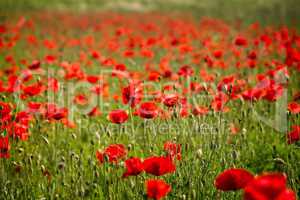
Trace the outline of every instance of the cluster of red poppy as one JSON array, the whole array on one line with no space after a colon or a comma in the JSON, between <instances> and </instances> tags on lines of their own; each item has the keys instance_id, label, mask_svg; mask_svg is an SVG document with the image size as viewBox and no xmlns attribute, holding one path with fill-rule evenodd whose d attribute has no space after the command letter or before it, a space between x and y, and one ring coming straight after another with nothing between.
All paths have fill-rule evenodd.
<instances>
[{"instance_id":1,"label":"cluster of red poppy","mask_svg":"<svg viewBox=\"0 0 300 200\"><path fill-rule=\"evenodd\" d=\"M9 137L17 138L23 140L27 140L29 133L28 129L29 123L32 119L31 115L28 113L24 111L19 112L14 114L12 112L12 108L10 104L4 102L0 102L0 113L1 117L0 122L0 129L1 133L5 133L2 135L0 135L0 158L9 158L10 156L9 152L10 148Z\"/></svg>"},{"instance_id":2,"label":"cluster of red poppy","mask_svg":"<svg viewBox=\"0 0 300 200\"><path fill-rule=\"evenodd\" d=\"M286 187L287 182L287 178L284 174L278 173L267 173L260 175L255 176L248 171L244 169L229 169L219 174L215 181L215 186L218 190L225 191L230 191L243 190L243 199L246 200L296 200L296 194L291 190Z\"/></svg>"},{"instance_id":3,"label":"cluster of red poppy","mask_svg":"<svg viewBox=\"0 0 300 200\"><path fill-rule=\"evenodd\" d=\"M270 106L284 96L285 91L296 85L300 81L291 79L300 75L300 37L297 32L286 27L279 28L263 27L256 23L244 28L231 26L219 20L203 18L200 22L195 19L148 14L139 16L104 14L84 16L58 15L62 19L58 27L52 15L40 14L29 19L22 17L18 20L0 24L0 51L5 57L0 73L0 95L5 98L0 103L0 158L9 158L11 139L26 140L30 134L30 122L41 120L52 122L60 122L69 127L75 128L76 124L69 118L72 108L62 106L54 100L49 101L48 96L64 96L65 89L63 83L73 85L84 83L89 87L71 94L71 102L79 106L89 105L93 95L105 102L110 108L107 118L111 123L122 124L136 117L147 120L158 118L168 120L173 117L182 118L206 116L210 113L228 113L241 103L251 106L261 102ZM294 194L286 188L286 176L275 174L254 176L242 170L229 170L216 179L216 188L224 190L244 189L244 199L274 200L291 199ZM122 177L136 176L144 171L149 174L159 176L176 171L174 161L181 159L180 145L168 142L163 146L168 156L153 156L142 160L136 157L125 159L126 171ZM300 127L298 122L300 111L300 92L298 87L288 91L289 100L287 107L287 113L292 125L286 136L288 144L295 145L300 142ZM115 144L107 147L103 152L97 150L97 159L101 162L115 163L127 157L127 151L123 144ZM148 197L159 199L171 191L171 187L162 180L146 180ZM101 117L105 110L101 110L98 102L86 113L90 117ZM238 124L231 123L230 128L232 133L237 134L239 131ZM198 104L198 94L211 97ZM24 102L26 108L19 110L16 101ZM26 49L27 54L18 55L17 49ZM64 34L73 32L83 34ZM50 22L45 27L44 21ZM40 34L35 30L40 27ZM53 74L47 72L53 70ZM82 30L92 30L87 32Z\"/></svg>"},{"instance_id":4,"label":"cluster of red poppy","mask_svg":"<svg viewBox=\"0 0 300 200\"><path fill-rule=\"evenodd\" d=\"M3 102L0 102L0 116L1 114L0 123L0 129L1 133L3 133L0 137L0 152L1 150L0 158L9 158L10 156L9 151L10 147L9 138L19 139L24 141L27 140L30 134L29 129L29 125L34 119L34 117L39 117L46 120L50 122L60 121L65 124L71 126L67 119L67 115L68 111L66 108L59 108L54 104L45 104L34 102L29 102L28 106L25 110L14 113L14 109L15 105Z\"/></svg>"},{"instance_id":5,"label":"cluster of red poppy","mask_svg":"<svg viewBox=\"0 0 300 200\"><path fill-rule=\"evenodd\" d=\"M124 164L125 166L125 171L122 177L125 178L129 176L136 176L140 174L144 171L148 174L155 176L162 176L166 174L175 172L176 168L174 161L177 160L181 160L181 145L168 141L164 145L164 150L167 154L163 156L151 156L142 160L137 157L131 157L126 159L127 155L127 151L124 145L120 144L113 144L108 146L103 152L99 151L96 152L96 156L100 164L102 164L105 162L116 164L121 160L125 160ZM147 190L147 197L155 199L160 199L168 194L171 190L171 186L167 184L164 180L156 179L148 179L145 183Z\"/></svg>"}]
</instances>

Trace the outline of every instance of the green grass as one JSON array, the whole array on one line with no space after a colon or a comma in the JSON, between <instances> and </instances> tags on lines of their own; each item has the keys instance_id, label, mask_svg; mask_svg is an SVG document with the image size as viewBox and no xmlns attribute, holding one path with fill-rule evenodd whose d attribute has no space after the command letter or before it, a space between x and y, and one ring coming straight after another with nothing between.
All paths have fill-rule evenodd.
<instances>
[{"instance_id":1,"label":"green grass","mask_svg":"<svg viewBox=\"0 0 300 200\"><path fill-rule=\"evenodd\" d=\"M95 127L107 124L106 119L86 119L82 116L77 118L85 124L82 129L68 130L57 124L44 124L40 122L33 123L32 134L28 142L17 142L13 144L12 159L8 160L1 160L1 199L8 199L83 199L143 199L144 193L144 180L152 176L143 174L139 177L130 177L124 181L121 177L124 170L122 166L114 166L107 163L100 167L95 158L95 153L98 148L102 148L112 143L121 143L130 148L129 156L146 157L155 154L159 155L163 153L162 149L164 141L169 140L182 144L182 161L178 162L176 173L164 177L172 186L172 193L165 199L214 199L218 197L222 199L239 199L239 193L219 194L213 187L214 178L222 171L230 167L239 167L248 169L254 173L260 173L264 171L276 171L288 173L289 184L295 191L299 190L299 186L300 162L299 147L286 145L282 135L263 125L259 126L249 113L244 118L244 127L246 131L234 137L231 144L227 143L229 133L225 126L229 125L225 121L224 128L218 125L218 117L212 116L198 119L194 118L186 119L174 119L166 122L152 121L157 130L157 124L167 123L171 130L157 131L149 128L138 128L145 125L141 120L130 121L125 125L130 127L123 134L117 131L119 127L110 126L104 130L96 128L97 134L91 129L85 127ZM203 123L208 123L215 127L212 134L204 130L200 131L192 130L190 127ZM49 171L51 181L43 175L42 171ZM229 114L223 117L227 120L233 120L235 116ZM16 172L16 166L21 168L20 173Z\"/></svg>"},{"instance_id":2,"label":"green grass","mask_svg":"<svg viewBox=\"0 0 300 200\"><path fill-rule=\"evenodd\" d=\"M0 1L0 13L22 13L27 11L42 10L69 10L77 12L85 12L109 10L119 11L150 12L157 11L169 13L170 12L187 12L199 17L206 16L216 17L233 22L238 19L245 23L256 21L265 24L271 24L295 26L296 28L300 20L299 12L300 6L297 0L287 0L283 1L277 0L216 0L213 1L207 0L188 0L184 1L176 0L168 0L164 1L156 0L117 0L113 1L107 0L87 0L83 1L77 0L54 0L49 3L49 1L43 0L17 0L15 1L5 0Z\"/></svg>"}]
</instances>

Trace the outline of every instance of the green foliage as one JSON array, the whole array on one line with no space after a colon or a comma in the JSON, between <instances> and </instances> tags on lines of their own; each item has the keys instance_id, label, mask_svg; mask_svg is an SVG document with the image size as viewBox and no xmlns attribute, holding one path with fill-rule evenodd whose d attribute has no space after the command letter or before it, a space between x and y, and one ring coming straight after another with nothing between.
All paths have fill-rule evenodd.
<instances>
[{"instance_id":1,"label":"green foliage","mask_svg":"<svg viewBox=\"0 0 300 200\"><path fill-rule=\"evenodd\" d=\"M231 21L239 19L243 22L250 22L259 21L262 23L275 24L296 25L300 20L299 14L300 6L299 2L296 0L233 0L189 0L182 1L178 0L117 0L113 1L107 0L53 0L50 2L46 0L2 0L0 3L0 13L7 13L20 12L32 10L43 10L47 9L54 10L70 10L88 12L106 10L129 11L135 11L142 12L153 11L176 12L185 12L190 13L196 16L206 16L217 17Z\"/></svg>"}]
</instances>

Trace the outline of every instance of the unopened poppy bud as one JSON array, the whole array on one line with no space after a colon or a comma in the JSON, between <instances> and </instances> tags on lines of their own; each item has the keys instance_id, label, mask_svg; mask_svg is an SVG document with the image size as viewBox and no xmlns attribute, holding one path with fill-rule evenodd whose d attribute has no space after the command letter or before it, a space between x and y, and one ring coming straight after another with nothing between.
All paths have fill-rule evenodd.
<instances>
[{"instance_id":1,"label":"unopened poppy bud","mask_svg":"<svg viewBox=\"0 0 300 200\"><path fill-rule=\"evenodd\" d=\"M63 170L65 166L65 163L64 162L60 162L58 165L58 168L61 170Z\"/></svg>"},{"instance_id":2,"label":"unopened poppy bud","mask_svg":"<svg viewBox=\"0 0 300 200\"><path fill-rule=\"evenodd\" d=\"M203 154L203 153L202 149L198 149L196 152L197 158L200 158L198 159L202 158Z\"/></svg>"},{"instance_id":3,"label":"unopened poppy bud","mask_svg":"<svg viewBox=\"0 0 300 200\"><path fill-rule=\"evenodd\" d=\"M74 139L78 138L77 137L75 133L72 133L72 138Z\"/></svg>"},{"instance_id":4,"label":"unopened poppy bud","mask_svg":"<svg viewBox=\"0 0 300 200\"><path fill-rule=\"evenodd\" d=\"M95 132L95 136L97 140L100 140L100 136L99 132Z\"/></svg>"}]
</instances>

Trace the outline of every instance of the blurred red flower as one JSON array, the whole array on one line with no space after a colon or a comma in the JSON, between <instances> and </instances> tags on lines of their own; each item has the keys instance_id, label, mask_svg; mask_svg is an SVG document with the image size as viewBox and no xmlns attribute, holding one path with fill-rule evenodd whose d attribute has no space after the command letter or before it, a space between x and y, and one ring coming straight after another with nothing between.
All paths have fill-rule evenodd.
<instances>
[{"instance_id":1,"label":"blurred red flower","mask_svg":"<svg viewBox=\"0 0 300 200\"><path fill-rule=\"evenodd\" d=\"M290 102L288 105L288 110L293 114L299 114L300 112L300 104L296 102Z\"/></svg>"},{"instance_id":2,"label":"blurred red flower","mask_svg":"<svg viewBox=\"0 0 300 200\"><path fill-rule=\"evenodd\" d=\"M91 118L93 116L97 116L101 115L101 113L98 107L97 106L93 108L92 109L88 114Z\"/></svg>"},{"instance_id":3,"label":"blurred red flower","mask_svg":"<svg viewBox=\"0 0 300 200\"><path fill-rule=\"evenodd\" d=\"M150 157L144 160L143 165L144 170L148 173L156 176L160 176L168 173L172 173L176 170L176 166L173 163L171 158L167 157L159 156L161 157L155 156L151 157Z\"/></svg>"},{"instance_id":4,"label":"blurred red flower","mask_svg":"<svg viewBox=\"0 0 300 200\"><path fill-rule=\"evenodd\" d=\"M105 160L106 157L110 163L114 163L118 162L118 160L125 158L127 154L127 151L124 145L122 144L110 144L104 151L104 152L99 151L99 149L96 153L97 160L102 164Z\"/></svg>"},{"instance_id":5,"label":"blurred red flower","mask_svg":"<svg viewBox=\"0 0 300 200\"><path fill-rule=\"evenodd\" d=\"M139 116L143 118L149 119L154 118L158 115L159 111L157 105L153 102L145 102L141 104L139 109L138 112Z\"/></svg>"},{"instance_id":6,"label":"blurred red flower","mask_svg":"<svg viewBox=\"0 0 300 200\"><path fill-rule=\"evenodd\" d=\"M114 162L125 157L127 155L127 151L124 145L122 144L114 144L110 145L106 148L104 152L108 157L110 162Z\"/></svg>"},{"instance_id":7,"label":"blurred red flower","mask_svg":"<svg viewBox=\"0 0 300 200\"><path fill-rule=\"evenodd\" d=\"M166 183L164 182L166 181L160 180L151 179L146 181L147 194L148 198L150 198L158 200L166 196L171 190L171 186Z\"/></svg>"},{"instance_id":8,"label":"blurred red flower","mask_svg":"<svg viewBox=\"0 0 300 200\"><path fill-rule=\"evenodd\" d=\"M191 76L194 74L194 70L189 66L187 65L182 66L179 70L178 73L179 77L180 76L186 77Z\"/></svg>"},{"instance_id":9,"label":"blurred red flower","mask_svg":"<svg viewBox=\"0 0 300 200\"><path fill-rule=\"evenodd\" d=\"M181 160L181 145L179 144L174 143L169 141L168 141L166 142L165 142L164 146L164 150L168 153L166 154L172 158L172 159L177 158L177 160Z\"/></svg>"},{"instance_id":10,"label":"blurred red flower","mask_svg":"<svg viewBox=\"0 0 300 200\"><path fill-rule=\"evenodd\" d=\"M122 177L135 176L139 174L143 171L143 164L140 158L133 157L128 159L125 161L126 173L125 171Z\"/></svg>"},{"instance_id":11,"label":"blurred red flower","mask_svg":"<svg viewBox=\"0 0 300 200\"><path fill-rule=\"evenodd\" d=\"M299 125L295 125L293 126L292 127L292 131L291 131L287 134L288 144L291 144L296 142L300 140L300 127Z\"/></svg>"},{"instance_id":12,"label":"blurred red flower","mask_svg":"<svg viewBox=\"0 0 300 200\"><path fill-rule=\"evenodd\" d=\"M25 86L23 89L24 95L31 96L35 96L41 93L45 90L45 86L44 86L40 83L35 83L37 84L33 84L29 86Z\"/></svg>"},{"instance_id":13,"label":"blurred red flower","mask_svg":"<svg viewBox=\"0 0 300 200\"><path fill-rule=\"evenodd\" d=\"M66 108L58 108L56 104L53 104L49 103L45 105L45 111L44 109L43 113L46 119L51 120L61 120L67 117L68 113L68 109Z\"/></svg>"},{"instance_id":14,"label":"blurred red flower","mask_svg":"<svg viewBox=\"0 0 300 200\"><path fill-rule=\"evenodd\" d=\"M129 104L132 108L134 107L141 101L142 97L142 89L138 87L140 86L135 86L134 84L130 84L129 86L123 88L122 91L122 100L124 104Z\"/></svg>"},{"instance_id":15,"label":"blurred red flower","mask_svg":"<svg viewBox=\"0 0 300 200\"><path fill-rule=\"evenodd\" d=\"M0 136L0 158L9 158L10 156L9 151L10 149L9 138L8 136L4 137Z\"/></svg>"},{"instance_id":16,"label":"blurred red flower","mask_svg":"<svg viewBox=\"0 0 300 200\"><path fill-rule=\"evenodd\" d=\"M272 173L268 174L265 174L258 176L245 187L244 192L244 200L288 200L296 200L295 194L291 191L286 188L286 181L287 183L286 177L284 174L276 173Z\"/></svg>"},{"instance_id":17,"label":"blurred red flower","mask_svg":"<svg viewBox=\"0 0 300 200\"><path fill-rule=\"evenodd\" d=\"M27 67L31 70L35 70L40 68L41 64L41 62L37 60L35 60Z\"/></svg>"},{"instance_id":18,"label":"blurred red flower","mask_svg":"<svg viewBox=\"0 0 300 200\"><path fill-rule=\"evenodd\" d=\"M194 107L192 111L193 115L198 116L204 115L208 114L209 110L207 107L203 106L198 106Z\"/></svg>"},{"instance_id":19,"label":"blurred red flower","mask_svg":"<svg viewBox=\"0 0 300 200\"><path fill-rule=\"evenodd\" d=\"M251 173L244 169L228 169L224 171L216 177L214 184L216 188L223 191L227 191L238 190L244 188L248 183L252 181L254 177Z\"/></svg>"},{"instance_id":20,"label":"blurred red flower","mask_svg":"<svg viewBox=\"0 0 300 200\"><path fill-rule=\"evenodd\" d=\"M241 36L237 36L239 37L236 37L235 41L235 45L240 46L246 46L247 44L247 39Z\"/></svg>"},{"instance_id":21,"label":"blurred red flower","mask_svg":"<svg viewBox=\"0 0 300 200\"><path fill-rule=\"evenodd\" d=\"M259 100L262 96L263 95L263 91L260 89L252 88L254 89L249 89L243 92L242 95L242 96L244 100L253 101Z\"/></svg>"},{"instance_id":22,"label":"blurred red flower","mask_svg":"<svg viewBox=\"0 0 300 200\"><path fill-rule=\"evenodd\" d=\"M163 104L168 107L173 107L177 105L179 100L179 98L177 94L167 94L169 95L165 95L163 99Z\"/></svg>"},{"instance_id":23,"label":"blurred red flower","mask_svg":"<svg viewBox=\"0 0 300 200\"><path fill-rule=\"evenodd\" d=\"M102 151L97 150L96 153L96 157L98 160L100 164L104 163L104 153L100 152Z\"/></svg>"},{"instance_id":24,"label":"blurred red flower","mask_svg":"<svg viewBox=\"0 0 300 200\"><path fill-rule=\"evenodd\" d=\"M128 115L126 111L118 109L119 110L114 110L110 112L108 118L112 123L121 124L127 121L128 117Z\"/></svg>"}]
</instances>

